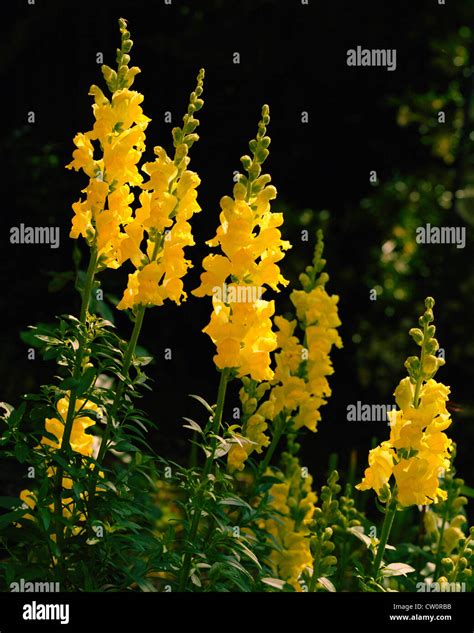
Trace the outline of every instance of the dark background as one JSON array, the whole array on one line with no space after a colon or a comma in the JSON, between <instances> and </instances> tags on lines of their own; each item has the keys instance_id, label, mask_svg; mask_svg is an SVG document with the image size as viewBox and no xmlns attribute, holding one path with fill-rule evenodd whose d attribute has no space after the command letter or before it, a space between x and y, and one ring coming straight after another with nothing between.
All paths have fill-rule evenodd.
<instances>
[{"instance_id":1,"label":"dark background","mask_svg":"<svg viewBox=\"0 0 474 633\"><path fill-rule=\"evenodd\" d=\"M119 38L117 18L126 17L134 41L131 64L142 68L133 87L145 95L144 112L153 119L147 130L147 160L153 156L153 145L171 146L171 128L180 122L200 66L206 69L204 108L199 114L201 139L191 150L191 168L200 174L199 200L203 211L192 220L197 246L187 251L195 266L184 281L189 298L180 308L170 303L147 312L141 343L157 360L149 369L155 389L141 404L159 426L152 443L162 454L185 460L189 452L188 431L181 428L182 415L203 419L203 409L186 394L195 393L214 403L218 379L212 360L214 345L201 331L210 318L210 299L198 299L189 294L198 284L202 258L209 251L203 242L215 235L221 195L231 194L233 173L255 134L262 103L270 104L270 156L265 166L280 194L273 209L285 212L284 236L294 244L281 267L293 284L310 259L314 241L301 243L300 229L324 228L331 292L339 295L344 349L332 354L336 374L329 378L334 391L316 435L305 434L303 458L320 485L331 453L338 453L340 470L346 471L351 451L357 450L359 475L365 466L372 438L384 439L389 433L384 423L346 421L346 406L358 402L392 404L392 392L405 373L403 361L418 350L407 333L423 310L423 299L430 294L436 298L435 319L447 362L436 377L451 387L455 410L451 434L458 443L458 472L472 485L472 393L474 346L471 334L474 289L470 209L438 204L437 193L458 189L467 191L474 180L471 158L472 82L470 75L474 5L468 0L439 5L437 0L356 1L273 1L173 0L169 7L162 0L110 2L36 0L35 6L18 0L3 17L0 64L3 96L2 133L2 313L0 373L2 399L17 406L20 395L52 379L56 367L39 359L30 361L19 333L32 323L50 322L60 313L78 314L79 300L72 281L74 241L68 238L73 203L86 183L86 176L65 169L73 151L72 136L92 128L90 84L104 85L95 54L103 51L105 64L113 66ZM450 246L413 247L414 227L427 223L467 227L467 245L463 251ZM383 68L348 68L345 51L358 45L368 48L397 48L397 69L392 73ZM61 247L55 251L46 245L10 245L10 227L20 225L61 226ZM448 119L444 130L454 135L454 157L433 154L433 98L444 94ZM119 271L107 271L100 276L108 300L121 296L130 264ZM405 232L389 262L381 256L381 249L399 225ZM405 104L421 110L420 118L401 128L399 111ZM125 314L113 312L121 334L127 338L132 328ZM288 291L278 297L278 312L288 309ZM369 290L378 285L382 292L376 302L369 299ZM379 186L369 183L369 171L377 170ZM81 240L82 268L86 265L87 248ZM232 389L227 411L239 403ZM35 111L36 124L27 124L27 111ZM164 123L164 111L172 111L173 124ZM301 124L301 111L309 112L309 123ZM240 65L232 64L233 52L240 52ZM164 348L172 349L172 360L164 360Z\"/></svg>"}]
</instances>

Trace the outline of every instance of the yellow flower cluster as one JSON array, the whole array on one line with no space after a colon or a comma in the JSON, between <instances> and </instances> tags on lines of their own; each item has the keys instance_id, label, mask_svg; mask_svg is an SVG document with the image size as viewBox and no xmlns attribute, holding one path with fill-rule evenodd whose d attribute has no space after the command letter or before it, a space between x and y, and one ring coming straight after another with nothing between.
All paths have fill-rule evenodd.
<instances>
[{"instance_id":1,"label":"yellow flower cluster","mask_svg":"<svg viewBox=\"0 0 474 633\"><path fill-rule=\"evenodd\" d=\"M272 549L268 562L272 568L274 575L290 584L297 591L302 591L302 587L298 581L303 571L308 567L312 567L313 561L310 549L310 532L308 526L312 519L314 513L317 496L312 490L312 478L309 474L303 478L299 463L296 457L286 453L282 456L285 467L285 476L270 469L265 474L274 477L280 477L282 482L271 486L269 493L269 506L273 515L259 525L267 531Z\"/></svg>"},{"instance_id":2,"label":"yellow flower cluster","mask_svg":"<svg viewBox=\"0 0 474 633\"><path fill-rule=\"evenodd\" d=\"M248 177L241 175L233 190L233 198L226 196L221 199L220 225L214 238L207 243L212 247L220 246L222 254L211 254L204 259L203 264L205 271L201 276L201 285L192 293L200 297L208 295L213 297L213 310L209 324L204 330L216 345L217 351L214 360L218 368L237 368L239 377L250 375L255 381L270 380L273 375L270 365L270 354L277 346L276 334L272 331L271 318L274 312L274 302L261 299L266 286L275 290L288 283L283 277L277 264L290 246L289 242L282 240L279 227L283 222L283 214L271 212L270 201L276 197L276 189L269 184L270 176L261 174L261 165L267 156L270 139L265 134L269 120L268 107L264 105L256 139L249 143L253 158L242 156L242 164L248 173Z\"/></svg>"},{"instance_id":3,"label":"yellow flower cluster","mask_svg":"<svg viewBox=\"0 0 474 633\"><path fill-rule=\"evenodd\" d=\"M150 119L144 115L141 106L144 97L138 92L130 90L135 76L139 71L138 67L128 68L130 58L128 54L132 46L125 20L119 20L122 44L117 53L118 72L103 65L102 71L112 94L109 100L98 86L92 86L89 93L94 97L93 111L95 122L92 130L86 133L78 133L74 139L76 149L73 153L73 161L66 167L70 169L81 170L89 177L89 183L83 191L87 196L73 204L74 215L70 237L76 239L81 235L98 251L99 265L114 268L120 267L120 245L125 236L122 230L132 219L131 204L135 197L129 188L141 184L142 180L137 165L145 148L145 131ZM100 159L93 156L100 148Z\"/></svg>"},{"instance_id":4,"label":"yellow flower cluster","mask_svg":"<svg viewBox=\"0 0 474 633\"><path fill-rule=\"evenodd\" d=\"M273 318L277 328L277 346L280 350L275 356L276 366L273 379L265 385L260 385L254 395L248 391L254 387L247 382L239 392L245 417L238 443L233 444L228 454L228 465L231 470L242 470L247 459L253 451L259 452L270 443L266 432L269 421L284 423L292 419L294 431L304 426L314 432L321 417L319 410L332 393L326 377L334 373L330 356L332 346L343 347L337 330L340 324L337 307L339 297L328 294L324 286L328 278L327 273L322 273L316 282L316 275L325 263L321 258L323 246L322 235L319 231L313 266L306 269L313 277L303 274L301 280L304 289L292 291L290 298L295 308L297 319L290 321L280 316ZM304 336L304 346L295 334L297 320ZM257 408L257 403L269 387L269 398Z\"/></svg>"},{"instance_id":5,"label":"yellow flower cluster","mask_svg":"<svg viewBox=\"0 0 474 633\"><path fill-rule=\"evenodd\" d=\"M260 453L271 442L265 432L269 426L266 420L273 419L273 403L267 400L257 407L258 402L270 387L270 383L264 382L257 385L247 377L242 378L243 385L239 392L240 399L242 404L244 419L242 427L242 433L235 436L237 441L231 445L228 455L228 466L230 471L243 470L246 460L253 451Z\"/></svg>"},{"instance_id":6,"label":"yellow flower cluster","mask_svg":"<svg viewBox=\"0 0 474 633\"><path fill-rule=\"evenodd\" d=\"M278 346L281 350L276 356L276 367L273 387L269 397L274 405L274 415L284 412L293 418L295 430L305 426L314 433L317 429L317 424L321 417L319 410L326 403L331 391L327 378L334 371L330 357L332 346L342 348L342 341L336 329L341 325L338 314L337 305L339 298L335 295L329 295L323 286L319 285L308 291L296 290L292 292L290 298L295 308L298 321L305 335L305 346L301 345L294 335L296 321L289 321L281 317L276 317L275 322L279 329L278 336Z\"/></svg>"},{"instance_id":7,"label":"yellow flower cluster","mask_svg":"<svg viewBox=\"0 0 474 633\"><path fill-rule=\"evenodd\" d=\"M457 555L453 553L467 537L462 526L467 523L467 519L465 515L460 513L456 515L449 521L435 513L437 512L427 510L424 514L423 519L424 527L427 534L436 544L437 548L440 536L440 527L444 527L442 535L442 542L441 542L443 553L449 556L453 555L453 559L457 559ZM467 501L466 497L457 497L454 502L454 509L459 509L460 506L459 501Z\"/></svg>"},{"instance_id":8,"label":"yellow flower cluster","mask_svg":"<svg viewBox=\"0 0 474 633\"><path fill-rule=\"evenodd\" d=\"M419 339L422 346L422 361L413 363L413 358L406 363L411 375L401 380L394 393L398 409L388 412L391 429L390 438L369 452L369 466L366 471L362 482L355 487L361 490L374 489L378 496L393 474L395 479L397 500L401 506L420 505L428 505L446 499L447 493L439 486L439 477L450 468L450 454L453 443L444 432L450 425L452 421L446 406L450 389L432 378L438 366L423 362L438 345L433 337L435 327L427 325L432 318L431 309L434 302L428 298L424 324L427 335L419 338L421 331L410 332Z\"/></svg>"},{"instance_id":9,"label":"yellow flower cluster","mask_svg":"<svg viewBox=\"0 0 474 633\"><path fill-rule=\"evenodd\" d=\"M70 439L70 445L72 450L86 457L93 456L94 437L86 432L88 428L95 425L96 421L86 415L82 415L80 411L87 410L93 411L99 414L100 410L96 404L90 401L82 399L77 399L75 407L76 416L74 417ZM67 395L59 400L56 405L59 416L52 418L47 418L45 422L46 431L56 437L56 441L44 436L40 442L44 445L49 446L56 450L60 448L69 406L69 396Z\"/></svg>"},{"instance_id":10,"label":"yellow flower cluster","mask_svg":"<svg viewBox=\"0 0 474 633\"><path fill-rule=\"evenodd\" d=\"M184 292L182 279L191 265L184 255L184 248L194 244L189 221L193 214L202 210L197 201L197 188L200 183L198 175L186 168L189 162L188 149L198 135L192 134L185 135L176 127L175 132L175 159L170 159L163 147L155 147L156 160L145 164L143 170L149 177L140 196L140 206L137 210L134 218L125 228L125 237L121 245L121 262L130 258L136 269L135 273L129 275L128 284L121 301L117 307L121 309L131 308L138 305L162 305L166 298L178 303L187 296ZM198 86L191 96L191 101L183 130L199 123L192 116L193 112L203 104L199 97L202 91L203 71L198 75ZM146 231L147 236L145 252L140 249ZM176 131L183 135L177 138Z\"/></svg>"},{"instance_id":11,"label":"yellow flower cluster","mask_svg":"<svg viewBox=\"0 0 474 633\"><path fill-rule=\"evenodd\" d=\"M77 399L75 409L76 415L73 421L70 439L70 446L73 451L85 457L92 457L94 450L94 437L86 432L88 428L96 424L95 420L80 412L87 410L100 414L100 408L90 400L82 399ZM57 401L56 408L59 416L45 419L45 428L48 433L54 436L55 440L45 436L41 440L41 444L55 450L59 450L62 441L69 404L69 394ZM73 497L62 497L63 514L64 518L70 518L76 513L76 509ZM37 504L37 498L35 493L26 489L20 492L20 498L26 506L34 510ZM62 476L62 487L66 490L73 490L73 480L67 476ZM55 467L50 466L47 472L48 477L55 477ZM74 518L78 521L85 521L84 513L80 513ZM22 517L34 521L34 516L28 513ZM75 535L83 529L77 526L72 529ZM104 478L104 473L99 470L99 476ZM82 493L83 498L87 498L87 493ZM101 490L100 486L96 486L96 490ZM94 470L94 463L89 467ZM54 512L54 505L49 507ZM52 535L53 541L56 535Z\"/></svg>"},{"instance_id":12,"label":"yellow flower cluster","mask_svg":"<svg viewBox=\"0 0 474 633\"><path fill-rule=\"evenodd\" d=\"M84 528L84 524L86 517L84 513L78 510L73 497L65 497L63 494L61 498L62 508L62 514L64 518L72 520L74 524L71 529L71 533L74 535L81 533ZM37 508L37 494L27 489L21 491L19 496L24 505L33 511ZM73 480L66 476L62 478L62 486L64 490L72 490L73 486ZM22 518L27 520L36 521L34 514L25 513ZM47 474L49 478L54 478L56 472L53 467L49 467ZM87 499L87 493L81 493L81 499ZM50 537L53 541L56 541L56 534L51 534ZM104 489L98 484L95 491L100 491ZM54 504L49 504L49 509L54 512ZM102 470L98 474L102 478L105 476ZM20 523L15 523L16 527L20 527ZM64 529L65 533L68 529L65 525ZM78 524L82 521L82 525Z\"/></svg>"},{"instance_id":13,"label":"yellow flower cluster","mask_svg":"<svg viewBox=\"0 0 474 633\"><path fill-rule=\"evenodd\" d=\"M369 451L368 461L370 466L365 469L363 481L355 486L358 490L363 490L373 489L379 495L383 487L387 484L393 472L394 460L395 454L392 448L389 441L383 441L380 445Z\"/></svg>"},{"instance_id":14,"label":"yellow flower cluster","mask_svg":"<svg viewBox=\"0 0 474 633\"><path fill-rule=\"evenodd\" d=\"M83 191L87 196L73 205L74 215L70 236L77 239L81 234L98 253L98 270L104 267L117 268L130 259L136 270L128 278L128 284L118 308L125 309L140 306L162 305L166 298L179 303L185 296L182 280L191 264L184 256L184 247L194 244L189 221L193 214L199 210L196 189L200 182L198 175L187 169L189 162L188 150L199 137L193 132L199 123L193 114L203 106L202 98L204 71L199 72L197 86L191 97L183 128L173 128L174 158L170 158L163 147L154 147L156 159L143 165L142 170L149 178L145 183L139 169L139 163L145 148L145 131L150 121L143 113L141 106L143 95L129 89L138 71L138 67L128 68L132 44L125 20L119 21L123 44L117 53L118 72L106 66L101 69L112 95L109 100L97 86L91 86L90 94L94 96L93 110L95 122L91 132L77 134L74 140L76 148L68 168L83 171L89 178L89 183ZM138 209L131 209L135 198L132 187L141 188ZM95 157L96 149L100 149L100 158Z\"/></svg>"},{"instance_id":15,"label":"yellow flower cluster","mask_svg":"<svg viewBox=\"0 0 474 633\"><path fill-rule=\"evenodd\" d=\"M378 494L393 474L397 485L397 499L402 506L416 505L428 505L446 498L446 492L439 487L439 476L449 467L452 442L443 431L448 428L452 421L446 407L449 392L449 388L431 379L422 388L420 394L420 404L418 408L413 407L413 394L414 388L408 377L401 381L395 392L396 400L399 410L393 410L388 413L391 429L390 439L369 452L369 468L366 469L363 481L357 487L362 490L374 489Z\"/></svg>"}]
</instances>

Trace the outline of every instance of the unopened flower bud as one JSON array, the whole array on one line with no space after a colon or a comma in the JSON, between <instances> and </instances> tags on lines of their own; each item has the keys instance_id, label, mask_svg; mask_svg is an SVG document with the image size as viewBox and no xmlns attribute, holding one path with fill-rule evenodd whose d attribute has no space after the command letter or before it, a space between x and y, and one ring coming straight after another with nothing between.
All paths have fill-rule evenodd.
<instances>
[{"instance_id":1,"label":"unopened flower bud","mask_svg":"<svg viewBox=\"0 0 474 633\"><path fill-rule=\"evenodd\" d=\"M328 567L337 565L337 559L335 556L331 555L330 555L323 558L322 561L323 566Z\"/></svg>"}]
</instances>

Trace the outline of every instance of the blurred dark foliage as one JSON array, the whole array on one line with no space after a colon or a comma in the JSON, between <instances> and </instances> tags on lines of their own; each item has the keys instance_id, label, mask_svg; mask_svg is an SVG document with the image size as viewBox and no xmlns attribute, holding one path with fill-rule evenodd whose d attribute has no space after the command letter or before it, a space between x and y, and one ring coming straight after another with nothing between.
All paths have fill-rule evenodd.
<instances>
[{"instance_id":1,"label":"blurred dark foliage","mask_svg":"<svg viewBox=\"0 0 474 633\"><path fill-rule=\"evenodd\" d=\"M336 453L343 473L353 450L358 452L359 472L365 464L372 437L383 438L389 433L384 423L346 422L346 406L352 402L391 403L393 390L404 373L403 362L415 350L407 332L415 323L426 295L435 296L438 336L448 361L437 377L452 388L459 473L472 485L472 472L474 344L471 336L474 286L471 242L474 186L472 84L474 5L467 1L441 6L434 0L400 0L389 2L339 0L303 5L297 0L205 0L182 2L131 0L108 2L42 0L31 6L24 0L17 0L13 14L4 16L0 68L4 93L2 156L2 281L3 315L1 368L2 399L15 405L23 392L33 391L56 370L51 363L27 360L27 347L19 335L31 323L51 322L55 314L78 312L79 298L74 289L74 258L80 268L86 267L86 249L68 238L72 205L85 185L83 175L66 171L75 132L90 129L92 117L89 85L103 81L95 53L103 51L105 63L112 64L118 40L117 17L127 18L134 43L131 62L142 69L134 87L145 95L144 110L153 120L147 131L149 159L154 145L171 146L171 127L182 117L199 67L206 67L205 105L201 115L200 140L191 152L191 167L200 174L199 200L203 210L193 221L197 247L188 251L195 265L185 282L188 292L197 285L207 240L217 227L220 196L231 193L233 172L255 131L262 103L271 105L271 153L266 166L280 194L274 208L285 212L284 236L294 244L282 267L294 285L302 268L310 261L316 227L324 228L330 291L339 295L344 349L334 353L333 397L323 411L319 433L303 441L303 458L318 478L326 471L330 453ZM142 405L158 424L154 447L168 455L185 460L190 446L181 425L182 416L202 414L187 393L198 393L213 403L218 380L212 361L213 345L200 331L209 319L210 303L190 296L181 308L170 304L147 313L141 344L157 358L149 372L155 380L155 390ZM397 71L346 67L346 50L358 46L397 49ZM9 228L20 224L61 226L61 248L9 244ZM415 228L426 223L467 227L467 247L416 245ZM100 275L110 305L121 295L129 269ZM123 337L132 329L126 316L111 309ZM277 299L280 313L289 308L288 292ZM377 170L378 185L369 183L369 171ZM310 242L301 242L301 229L310 230ZM36 124L27 124L27 112L35 111ZM436 122L440 110L446 111L446 124ZM229 413L237 401L236 391L227 404ZM231 63L235 51L241 52L240 65ZM173 124L164 123L164 112L172 112ZM301 123L301 111L309 112L309 123ZM164 349L172 349L172 360L165 360ZM370 290L376 288L378 299L370 301Z\"/></svg>"}]
</instances>

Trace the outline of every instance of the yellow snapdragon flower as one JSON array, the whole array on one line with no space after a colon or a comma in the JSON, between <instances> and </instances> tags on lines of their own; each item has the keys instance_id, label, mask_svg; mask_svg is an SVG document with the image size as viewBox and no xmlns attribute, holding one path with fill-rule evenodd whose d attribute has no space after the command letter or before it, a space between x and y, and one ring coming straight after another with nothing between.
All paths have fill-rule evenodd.
<instances>
[{"instance_id":1,"label":"yellow snapdragon flower","mask_svg":"<svg viewBox=\"0 0 474 633\"><path fill-rule=\"evenodd\" d=\"M438 342L434 339L435 327L428 324L433 320L432 309L435 301L429 297L426 301L426 311L420 322L424 329L424 334L419 330L411 330L410 333L422 348L420 361L413 356L406 364L410 375L401 380L394 393L398 408L388 413L391 429L390 438L379 446L369 452L369 466L365 471L363 480L355 487L361 490L372 489L379 495L393 475L396 485L396 496L400 506L421 505L429 505L447 498L447 492L440 487L439 477L450 468L450 458L453 445L452 441L444 432L450 425L452 421L446 405L450 391L449 387L435 381L433 377L442 359L435 357L436 362L425 362L438 347Z\"/></svg>"},{"instance_id":2,"label":"yellow snapdragon flower","mask_svg":"<svg viewBox=\"0 0 474 633\"><path fill-rule=\"evenodd\" d=\"M144 165L143 170L150 178L142 186L143 191L140 195L140 204L133 219L125 227L118 255L120 264L130 259L137 270L128 277L127 287L117 309L134 308L138 306L161 306L166 298L178 304L186 298L182 280L192 263L185 258L184 248L195 244L189 221L201 208L197 201L197 188L201 182L198 174L188 169L189 161L188 150L199 137L193 132L199 121L192 115L204 105L200 98L203 88L204 70L198 73L196 89L191 95L187 113L183 119L183 128L174 128L173 133L175 149L174 159L170 158L163 147L155 147L156 159ZM142 244L145 240L145 245L142 251Z\"/></svg>"},{"instance_id":3,"label":"yellow snapdragon flower","mask_svg":"<svg viewBox=\"0 0 474 633\"><path fill-rule=\"evenodd\" d=\"M248 177L241 175L233 190L233 198L226 196L221 199L220 224L214 238L206 243L212 247L220 247L222 254L210 254L203 261L204 271L201 276L201 285L192 293L200 297L208 295L213 297L213 310L210 323L203 331L209 335L216 346L217 352L213 359L219 369L236 368L240 377L250 375L255 381L270 380L274 376L270 366L270 352L277 347L277 338L272 329L271 317L274 313L274 302L261 299L266 287L276 290L288 283L283 277L277 264L290 246L289 242L281 239L281 233L278 228L283 222L283 214L271 212L270 200L276 198L276 189L269 184L270 176L261 174L261 165L267 157L270 140L265 134L270 119L268 106L264 105L256 139L250 143L253 159L247 156L241 157L242 164L248 173Z\"/></svg>"},{"instance_id":4,"label":"yellow snapdragon flower","mask_svg":"<svg viewBox=\"0 0 474 633\"><path fill-rule=\"evenodd\" d=\"M262 521L261 525L269 535L268 541L273 547L268 561L275 576L289 583L297 591L302 591L302 587L298 581L303 571L308 567L312 567L313 561L310 549L310 532L308 526L312 519L314 513L317 496L312 489L312 477L308 474L304 479L301 475L301 469L297 458L285 452L283 459L285 475L270 469L265 474L282 479L281 483L273 484L269 491L269 504L272 514L267 520Z\"/></svg>"},{"instance_id":5,"label":"yellow snapdragon flower","mask_svg":"<svg viewBox=\"0 0 474 633\"><path fill-rule=\"evenodd\" d=\"M313 432L317 430L317 424L321 417L319 409L332 393L326 377L333 373L332 362L329 355L333 346L342 347L342 342L336 328L341 325L337 310L338 296L328 294L324 286L318 285L308 291L296 290L291 293L290 298L296 310L297 319L305 335L305 346L301 345L296 337L286 335L295 330L296 322L287 322L281 317L275 320L279 328L283 328L280 346L281 350L276 356L277 367L275 371L274 385L269 397L274 405L274 415L284 412L294 419L294 428L298 429L304 426Z\"/></svg>"},{"instance_id":6,"label":"yellow snapdragon flower","mask_svg":"<svg viewBox=\"0 0 474 633\"><path fill-rule=\"evenodd\" d=\"M369 451L369 466L365 471L363 481L355 487L361 490L365 490L374 489L378 495L381 490L388 482L393 472L395 452L389 442L382 442L382 444Z\"/></svg>"},{"instance_id":7,"label":"yellow snapdragon flower","mask_svg":"<svg viewBox=\"0 0 474 633\"><path fill-rule=\"evenodd\" d=\"M111 99L107 98L99 87L93 85L88 93L94 97L93 111L95 122L91 131L77 134L74 139L76 149L73 153L73 161L66 166L70 169L81 170L89 177L89 182L83 191L86 195L73 205L74 214L70 236L74 240L83 235L89 245L97 248L100 267L120 267L119 248L124 237L123 228L133 219L131 205L135 197L130 188L141 184L143 179L138 170L138 164L145 148L145 131L150 120L143 112L141 106L143 95L129 89L139 68L127 68L130 58L128 54L133 44L124 19L119 22L122 39L121 47L117 53L118 72L103 65L102 71L111 92Z\"/></svg>"},{"instance_id":8,"label":"yellow snapdragon flower","mask_svg":"<svg viewBox=\"0 0 474 633\"><path fill-rule=\"evenodd\" d=\"M431 379L420 389L420 403L417 409L405 399L406 391L413 393L413 388L408 377L401 381L395 392L397 404L404 407L399 410L392 410L388 414L391 425L390 440L369 452L369 467L365 472L364 480L357 487L362 490L373 489L379 494L382 487L394 475L397 486L397 496L401 505L427 505L446 498L446 492L439 487L439 476L449 468L452 440L443 432L452 422L450 415L445 406L450 388ZM397 452L401 454L410 453L410 458L397 458Z\"/></svg>"},{"instance_id":9,"label":"yellow snapdragon flower","mask_svg":"<svg viewBox=\"0 0 474 633\"><path fill-rule=\"evenodd\" d=\"M98 412L100 411L99 407L93 402L77 398L75 408L78 415L74 417L70 440L70 445L72 450L85 456L92 456L93 450L94 437L86 432L88 428L95 425L96 421L86 415L80 415L81 409L86 409ZM59 415L60 416L46 419L45 424L46 431L56 437L56 441L46 437L42 437L41 444L51 447L56 450L60 448L64 431L64 427L67 416L69 404L69 397L66 396L57 401L56 407Z\"/></svg>"},{"instance_id":10,"label":"yellow snapdragon flower","mask_svg":"<svg viewBox=\"0 0 474 633\"><path fill-rule=\"evenodd\" d=\"M72 519L76 522L85 522L86 518L85 514L77 511L76 505L72 497L61 497L62 509L62 516L68 519ZM36 509L38 500L36 493L26 489L21 491L19 496L24 505L33 511ZM64 490L72 490L73 486L73 480L67 476L62 477L62 486ZM83 526L75 524L71 529L72 535L77 535L83 530ZM47 471L47 476L53 478L56 473L56 469L50 466ZM34 514L25 513L22 518L27 520L36 521ZM49 509L54 513L54 504L49 504ZM56 534L51 534L50 537L53 541L56 541ZM104 472L100 470L99 477L104 478ZM87 498L87 493L81 493L81 498ZM95 489L100 492L103 488L99 485ZM21 527L21 524L15 523L15 527ZM65 533L68 529L65 525L64 529ZM92 470L95 464L91 464Z\"/></svg>"},{"instance_id":11,"label":"yellow snapdragon flower","mask_svg":"<svg viewBox=\"0 0 474 633\"><path fill-rule=\"evenodd\" d=\"M305 273L300 277L304 290L294 290L290 296L297 318L290 321L281 316L274 316L274 322L278 329L276 334L278 351L275 355L276 366L273 377L269 379L265 389L270 389L268 399L250 412L251 418L244 417L241 434L237 436L240 443L234 443L228 454L228 465L230 470L242 470L248 457L255 451L259 453L271 442L266 432L270 423L275 421L278 415L285 422L292 420L294 430L305 427L314 432L321 417L319 409L326 403L331 391L327 378L333 371L330 355L333 346L342 347L342 342L337 330L341 323L337 311L338 296L328 294L324 286L329 276L324 272L316 279L325 263L321 258L323 249L322 233L318 231L318 238L312 266L307 268L312 278ZM244 387L239 393L245 414L248 395ZM304 345L295 333L297 324L303 334ZM258 415L258 424L254 421Z\"/></svg>"}]
</instances>

